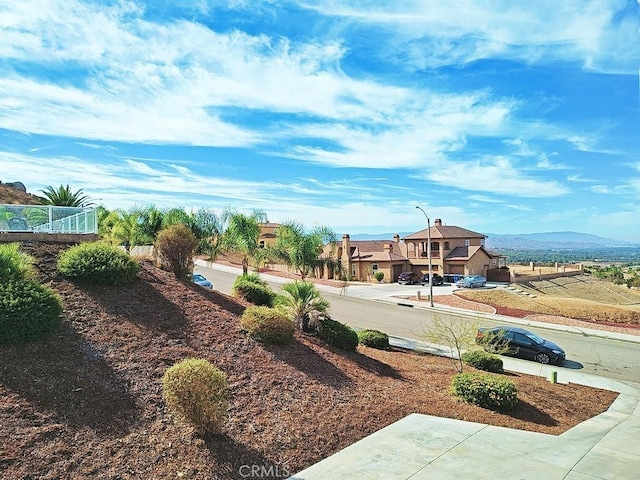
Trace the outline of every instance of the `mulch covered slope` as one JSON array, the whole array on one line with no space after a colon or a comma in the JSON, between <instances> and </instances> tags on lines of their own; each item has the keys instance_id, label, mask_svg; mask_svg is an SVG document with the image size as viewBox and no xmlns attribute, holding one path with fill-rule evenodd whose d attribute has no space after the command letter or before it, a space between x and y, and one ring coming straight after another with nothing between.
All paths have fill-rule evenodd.
<instances>
[{"instance_id":1,"label":"mulch covered slope","mask_svg":"<svg viewBox=\"0 0 640 480\"><path fill-rule=\"evenodd\" d=\"M245 478L247 465L273 467L274 476L282 477L300 470L411 413L416 412L522 429L557 434L607 409L617 394L575 385L553 385L540 378L508 374L519 385L519 407L511 414L497 413L455 401L448 389L455 370L449 360L399 351L384 352L360 347L357 353L334 352L312 338L300 335L292 346L266 347L246 338L239 329L238 317L246 306L232 298L182 282L148 264L143 265L137 282L128 288L76 286L57 275L54 264L59 246L33 243L25 248L39 259L40 277L59 293L64 303L64 326L53 338L24 346L0 347L0 472L1 478L171 478L226 479ZM178 423L167 413L161 397L160 379L167 367L190 356L205 357L227 373L230 390L229 420L224 433L201 439L189 427Z\"/></svg>"}]
</instances>

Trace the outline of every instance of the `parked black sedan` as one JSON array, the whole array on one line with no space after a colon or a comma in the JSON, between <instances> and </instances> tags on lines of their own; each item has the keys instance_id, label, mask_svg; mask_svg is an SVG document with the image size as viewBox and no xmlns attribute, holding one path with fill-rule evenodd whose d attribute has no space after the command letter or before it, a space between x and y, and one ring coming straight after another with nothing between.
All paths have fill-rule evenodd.
<instances>
[{"instance_id":1,"label":"parked black sedan","mask_svg":"<svg viewBox=\"0 0 640 480\"><path fill-rule=\"evenodd\" d=\"M552 363L557 365L561 365L565 362L566 355L564 350L556 344L542 338L534 333L520 327L504 326L490 328L480 328L477 333L476 338L476 343L482 346L485 350L522 358L534 360L543 364L547 364Z\"/></svg>"},{"instance_id":2,"label":"parked black sedan","mask_svg":"<svg viewBox=\"0 0 640 480\"><path fill-rule=\"evenodd\" d=\"M412 285L420 282L420 278L417 273L413 272L403 272L399 274L398 279L398 284L405 284Z\"/></svg>"},{"instance_id":3,"label":"parked black sedan","mask_svg":"<svg viewBox=\"0 0 640 480\"><path fill-rule=\"evenodd\" d=\"M432 285L436 286L439 285L443 285L444 281L444 278L440 275L436 273L434 273L432 279ZM423 286L428 284L429 282L429 274L427 273L422 276L420 282Z\"/></svg>"}]
</instances>

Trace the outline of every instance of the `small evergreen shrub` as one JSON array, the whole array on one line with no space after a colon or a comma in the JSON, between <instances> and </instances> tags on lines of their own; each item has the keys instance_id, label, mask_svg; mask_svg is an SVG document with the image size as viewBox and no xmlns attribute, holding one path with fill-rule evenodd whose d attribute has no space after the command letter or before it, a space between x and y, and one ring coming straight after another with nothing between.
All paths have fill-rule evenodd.
<instances>
[{"instance_id":1,"label":"small evergreen shrub","mask_svg":"<svg viewBox=\"0 0 640 480\"><path fill-rule=\"evenodd\" d=\"M384 272L382 271L377 271L374 273L374 277L380 284L384 278Z\"/></svg>"},{"instance_id":2,"label":"small evergreen shrub","mask_svg":"<svg viewBox=\"0 0 640 480\"><path fill-rule=\"evenodd\" d=\"M387 334L376 330L362 330L357 332L357 336L360 344L373 348L384 350L390 349L389 338Z\"/></svg>"},{"instance_id":3,"label":"small evergreen shrub","mask_svg":"<svg viewBox=\"0 0 640 480\"><path fill-rule=\"evenodd\" d=\"M235 297L243 299L255 305L261 306L272 307L277 294L268 286L267 282L263 280L256 274L247 274L237 277L232 288L232 292Z\"/></svg>"},{"instance_id":4,"label":"small evergreen shrub","mask_svg":"<svg viewBox=\"0 0 640 480\"><path fill-rule=\"evenodd\" d=\"M515 383L506 379L493 375L478 373L460 373L453 376L452 386L454 394L465 401L487 409L510 411L514 409L517 404L517 387Z\"/></svg>"},{"instance_id":5,"label":"small evergreen shrub","mask_svg":"<svg viewBox=\"0 0 640 480\"><path fill-rule=\"evenodd\" d=\"M61 302L51 289L31 280L16 280L18 281L0 282L0 344L13 344L27 342L45 337L54 331L59 327L62 310Z\"/></svg>"},{"instance_id":6,"label":"small evergreen shrub","mask_svg":"<svg viewBox=\"0 0 640 480\"><path fill-rule=\"evenodd\" d=\"M205 359L190 358L179 362L167 369L162 378L162 395L168 409L180 419L192 425L199 434L216 433L222 429L227 418L228 405L227 394L228 387L225 374Z\"/></svg>"},{"instance_id":7,"label":"small evergreen shrub","mask_svg":"<svg viewBox=\"0 0 640 480\"><path fill-rule=\"evenodd\" d=\"M285 344L293 341L295 328L293 323L287 314L284 310L263 306L254 306L246 309L242 315L240 323L242 328L253 338L259 341L267 343Z\"/></svg>"},{"instance_id":8,"label":"small evergreen shrub","mask_svg":"<svg viewBox=\"0 0 640 480\"><path fill-rule=\"evenodd\" d=\"M187 279L191 274L193 269L193 254L197 245L197 240L190 228L183 224L173 224L162 230L158 234L154 245L158 261L160 268L173 272L177 278Z\"/></svg>"},{"instance_id":9,"label":"small evergreen shrub","mask_svg":"<svg viewBox=\"0 0 640 480\"><path fill-rule=\"evenodd\" d=\"M462 356L463 362L476 368L482 370L495 373L503 373L503 361L497 355L478 349L465 352Z\"/></svg>"},{"instance_id":10,"label":"small evergreen shrub","mask_svg":"<svg viewBox=\"0 0 640 480\"><path fill-rule=\"evenodd\" d=\"M29 255L21 251L18 243L10 243L8 244L0 244L0 283L4 283L13 280L26 280L35 278L35 270L33 266L35 259Z\"/></svg>"},{"instance_id":11,"label":"small evergreen shrub","mask_svg":"<svg viewBox=\"0 0 640 480\"><path fill-rule=\"evenodd\" d=\"M60 254L57 264L58 271L66 277L94 284L111 285L125 285L130 284L135 280L139 268L138 264L129 254L114 246L101 242L84 243L71 247Z\"/></svg>"},{"instance_id":12,"label":"small evergreen shrub","mask_svg":"<svg viewBox=\"0 0 640 480\"><path fill-rule=\"evenodd\" d=\"M350 351L355 351L358 344L358 335L353 329L346 325L337 321L327 318L320 319L320 328L318 332L319 337L328 344L340 349Z\"/></svg>"}]
</instances>

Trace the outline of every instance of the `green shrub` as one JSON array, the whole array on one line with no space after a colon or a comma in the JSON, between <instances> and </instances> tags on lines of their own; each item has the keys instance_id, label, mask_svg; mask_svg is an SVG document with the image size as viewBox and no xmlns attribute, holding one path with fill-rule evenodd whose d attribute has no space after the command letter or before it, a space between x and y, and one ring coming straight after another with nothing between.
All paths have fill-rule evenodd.
<instances>
[{"instance_id":1,"label":"green shrub","mask_svg":"<svg viewBox=\"0 0 640 480\"><path fill-rule=\"evenodd\" d=\"M389 338L387 334L376 330L362 330L357 332L359 343L368 347L384 350L390 349Z\"/></svg>"},{"instance_id":2,"label":"green shrub","mask_svg":"<svg viewBox=\"0 0 640 480\"><path fill-rule=\"evenodd\" d=\"M454 394L467 402L489 409L510 411L514 409L517 404L517 386L512 381L493 375L477 373L460 373L453 377L452 385Z\"/></svg>"},{"instance_id":3,"label":"green shrub","mask_svg":"<svg viewBox=\"0 0 640 480\"><path fill-rule=\"evenodd\" d=\"M34 258L19 250L19 243L11 243L9 244L0 244L0 283L5 283L12 280L25 280L35 278L35 271L33 267Z\"/></svg>"},{"instance_id":4,"label":"green shrub","mask_svg":"<svg viewBox=\"0 0 640 480\"><path fill-rule=\"evenodd\" d=\"M0 283L0 344L14 344L39 339L48 335L59 327L62 310L61 302L51 289L31 280L19 280Z\"/></svg>"},{"instance_id":5,"label":"green shrub","mask_svg":"<svg viewBox=\"0 0 640 480\"><path fill-rule=\"evenodd\" d=\"M262 280L257 274L245 274L236 278L232 290L233 295L238 298L241 298L255 305L271 307L273 306L276 295L268 285L266 281Z\"/></svg>"},{"instance_id":6,"label":"green shrub","mask_svg":"<svg viewBox=\"0 0 640 480\"><path fill-rule=\"evenodd\" d=\"M503 373L503 361L497 355L478 349L465 352L462 356L463 362L476 368L482 370L495 373Z\"/></svg>"},{"instance_id":7,"label":"green shrub","mask_svg":"<svg viewBox=\"0 0 640 480\"><path fill-rule=\"evenodd\" d=\"M180 419L194 426L199 434L220 432L227 418L228 405L227 394L227 383L225 374L205 359L190 358L179 362L166 370L162 378L162 394L167 408Z\"/></svg>"},{"instance_id":8,"label":"green shrub","mask_svg":"<svg viewBox=\"0 0 640 480\"><path fill-rule=\"evenodd\" d=\"M173 272L176 278L186 279L191 275L193 268L193 254L197 245L197 240L190 228L183 224L173 224L159 232L154 245L160 268Z\"/></svg>"},{"instance_id":9,"label":"green shrub","mask_svg":"<svg viewBox=\"0 0 640 480\"><path fill-rule=\"evenodd\" d=\"M358 335L353 329L346 325L328 318L324 318L320 320L320 328L318 332L319 337L328 344L340 349L350 351L355 351L358 344Z\"/></svg>"},{"instance_id":10,"label":"green shrub","mask_svg":"<svg viewBox=\"0 0 640 480\"><path fill-rule=\"evenodd\" d=\"M57 264L58 270L63 276L94 284L111 285L126 285L131 283L135 280L139 268L138 264L129 254L114 246L101 242L84 243L71 247L60 254Z\"/></svg>"},{"instance_id":11,"label":"green shrub","mask_svg":"<svg viewBox=\"0 0 640 480\"><path fill-rule=\"evenodd\" d=\"M267 343L285 344L293 341L295 328L294 324L287 314L284 310L261 306L254 306L246 309L242 315L240 323L242 328L253 338L259 341Z\"/></svg>"},{"instance_id":12,"label":"green shrub","mask_svg":"<svg viewBox=\"0 0 640 480\"><path fill-rule=\"evenodd\" d=\"M382 271L377 271L374 273L374 277L380 284L384 278L384 272Z\"/></svg>"}]
</instances>

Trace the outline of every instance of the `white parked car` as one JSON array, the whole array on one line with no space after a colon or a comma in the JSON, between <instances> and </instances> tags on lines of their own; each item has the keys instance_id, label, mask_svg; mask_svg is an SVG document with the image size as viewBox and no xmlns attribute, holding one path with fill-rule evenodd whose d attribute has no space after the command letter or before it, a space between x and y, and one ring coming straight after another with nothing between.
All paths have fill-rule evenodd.
<instances>
[{"instance_id":1,"label":"white parked car","mask_svg":"<svg viewBox=\"0 0 640 480\"><path fill-rule=\"evenodd\" d=\"M487 284L486 278L480 275L473 275L471 276L466 276L456 282L456 287L467 288L483 287Z\"/></svg>"}]
</instances>

